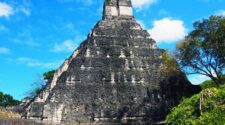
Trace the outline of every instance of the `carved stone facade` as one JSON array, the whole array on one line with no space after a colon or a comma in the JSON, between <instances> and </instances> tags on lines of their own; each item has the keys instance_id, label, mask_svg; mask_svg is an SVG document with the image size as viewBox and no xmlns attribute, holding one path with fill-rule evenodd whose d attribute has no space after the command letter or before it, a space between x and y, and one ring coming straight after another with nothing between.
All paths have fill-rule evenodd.
<instances>
[{"instance_id":1,"label":"carved stone facade","mask_svg":"<svg viewBox=\"0 0 225 125\"><path fill-rule=\"evenodd\" d=\"M53 79L47 84L43 92L28 105L24 114L24 118L33 119L40 122L47 123L64 125L71 124L94 124L98 125L119 124L155 124L163 120L173 106L177 105L180 99L184 96L189 96L199 91L199 87L192 86L183 73L167 75L162 74L160 70L163 61L162 56L164 50L156 48L156 42L152 39L147 31L142 29L139 23L137 23L132 14L131 0L111 0L110 3L106 2L104 6L104 12L103 19L97 23L90 33L87 38L72 55L56 72Z\"/></svg>"}]
</instances>

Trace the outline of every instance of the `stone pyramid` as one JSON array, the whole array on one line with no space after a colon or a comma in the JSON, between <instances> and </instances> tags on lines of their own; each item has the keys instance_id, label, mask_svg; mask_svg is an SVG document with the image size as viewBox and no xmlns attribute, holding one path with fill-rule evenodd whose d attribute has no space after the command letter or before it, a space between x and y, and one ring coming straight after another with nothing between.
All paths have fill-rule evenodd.
<instances>
[{"instance_id":1,"label":"stone pyramid","mask_svg":"<svg viewBox=\"0 0 225 125\"><path fill-rule=\"evenodd\" d=\"M87 38L64 63L56 72L53 79L46 85L42 93L36 97L26 106L26 110L23 117L45 123L65 125L76 124L104 125L113 124L135 124L133 125L145 124L149 125L158 123L163 120L173 106L177 105L182 96L189 96L198 91L200 88L192 86L183 73L166 76L161 73L160 68L162 64L162 54L165 50L158 49L155 42L147 31L142 29L133 16L131 0L105 0L103 17L90 32Z\"/></svg>"}]
</instances>

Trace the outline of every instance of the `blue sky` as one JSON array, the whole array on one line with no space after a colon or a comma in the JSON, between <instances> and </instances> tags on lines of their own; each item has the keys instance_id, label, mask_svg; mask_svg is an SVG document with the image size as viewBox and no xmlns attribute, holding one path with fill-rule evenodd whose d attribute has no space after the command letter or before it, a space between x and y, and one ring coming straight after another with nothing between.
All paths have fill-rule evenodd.
<instances>
[{"instance_id":1,"label":"blue sky","mask_svg":"<svg viewBox=\"0 0 225 125\"><path fill-rule=\"evenodd\" d=\"M0 0L0 81L0 91L13 95L17 99L22 99L31 88L31 84L35 81L46 71L57 68L72 52L86 37L97 21L101 19L102 13L103 0ZM193 29L192 25L194 21L209 17L211 15L225 15L225 0L145 0L132 0L134 7L134 14L137 20L152 36L157 42L159 48L163 48L173 52L175 47L175 43L183 39L185 35ZM189 78L194 83L199 83L207 78L201 76Z\"/></svg>"}]
</instances>

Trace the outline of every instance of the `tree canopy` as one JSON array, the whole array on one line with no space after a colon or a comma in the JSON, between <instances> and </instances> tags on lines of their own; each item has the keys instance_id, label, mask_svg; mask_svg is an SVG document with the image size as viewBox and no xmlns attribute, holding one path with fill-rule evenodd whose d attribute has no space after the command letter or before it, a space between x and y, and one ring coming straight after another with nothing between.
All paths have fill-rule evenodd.
<instances>
[{"instance_id":1,"label":"tree canopy","mask_svg":"<svg viewBox=\"0 0 225 125\"><path fill-rule=\"evenodd\" d=\"M3 92L0 92L0 106L6 107L9 106L15 106L20 104L21 102L17 100L15 100L12 96L8 94L4 94Z\"/></svg>"},{"instance_id":2,"label":"tree canopy","mask_svg":"<svg viewBox=\"0 0 225 125\"><path fill-rule=\"evenodd\" d=\"M224 73L225 67L225 17L217 16L212 16L208 19L205 19L194 23L194 30L187 36L183 42L177 44L177 49L175 53L176 59L184 71L189 74L199 74L207 76L212 79L204 82L200 85L202 89L200 93L195 95L190 98L184 99L178 106L173 108L170 114L167 116L166 121L168 125L225 125L225 77Z\"/></svg>"},{"instance_id":3,"label":"tree canopy","mask_svg":"<svg viewBox=\"0 0 225 125\"><path fill-rule=\"evenodd\" d=\"M205 19L201 21L198 21L194 23L194 29L182 42L177 44L177 48L175 52L175 56L177 61L185 72L189 74L199 74L204 75L209 77L218 85L221 83L225 68L225 18L220 16L212 16L208 19Z\"/></svg>"},{"instance_id":4,"label":"tree canopy","mask_svg":"<svg viewBox=\"0 0 225 125\"><path fill-rule=\"evenodd\" d=\"M49 71L44 73L43 76L45 80L49 80L53 78L54 76L55 70L51 70Z\"/></svg>"},{"instance_id":5,"label":"tree canopy","mask_svg":"<svg viewBox=\"0 0 225 125\"><path fill-rule=\"evenodd\" d=\"M28 93L27 97L24 98L33 98L42 92L44 87L46 86L46 83L54 77L55 70L51 70L49 71L48 71L44 73L43 74L42 76L35 81L32 85L32 90L28 92Z\"/></svg>"},{"instance_id":6,"label":"tree canopy","mask_svg":"<svg viewBox=\"0 0 225 125\"><path fill-rule=\"evenodd\" d=\"M168 124L169 125L224 125L225 123L225 101L224 103L225 97L225 86L220 87L222 88L216 88L214 87L205 89L200 93L190 98L184 99L177 107L173 108L171 113L167 116L166 120Z\"/></svg>"},{"instance_id":7,"label":"tree canopy","mask_svg":"<svg viewBox=\"0 0 225 125\"><path fill-rule=\"evenodd\" d=\"M216 83L212 80L206 80L206 81L200 84L202 90L209 88L216 87L217 87ZM220 86L224 86L223 85L225 82L225 76L222 76L222 82L224 83L220 84Z\"/></svg>"},{"instance_id":8,"label":"tree canopy","mask_svg":"<svg viewBox=\"0 0 225 125\"><path fill-rule=\"evenodd\" d=\"M171 55L169 55L167 51L164 51L162 54L162 60L163 60L162 64L164 64L160 67L160 71L165 74L169 75L170 74L176 74L180 72L180 68L179 65L174 58L171 57Z\"/></svg>"}]
</instances>

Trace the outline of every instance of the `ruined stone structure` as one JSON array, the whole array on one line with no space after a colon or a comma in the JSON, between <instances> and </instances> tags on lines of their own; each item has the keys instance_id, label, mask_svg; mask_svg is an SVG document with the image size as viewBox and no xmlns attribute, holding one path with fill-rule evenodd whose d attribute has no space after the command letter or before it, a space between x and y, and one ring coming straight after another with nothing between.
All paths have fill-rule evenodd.
<instances>
[{"instance_id":1,"label":"ruined stone structure","mask_svg":"<svg viewBox=\"0 0 225 125\"><path fill-rule=\"evenodd\" d=\"M183 73L173 74L169 75L163 74L160 70L163 64L162 54L164 50L158 49L154 40L150 38L150 34L139 25L133 17L131 0L105 0L103 19L99 21L89 34L86 40L74 52L55 73L53 78L46 86L43 92L27 105L26 110L23 117L29 119L33 119L40 122L64 125L71 124L94 124L98 125L119 124L132 124L134 125L145 124L152 125L164 120L170 109L178 103L182 96L189 96L198 91L200 89L191 85Z\"/></svg>"}]
</instances>

